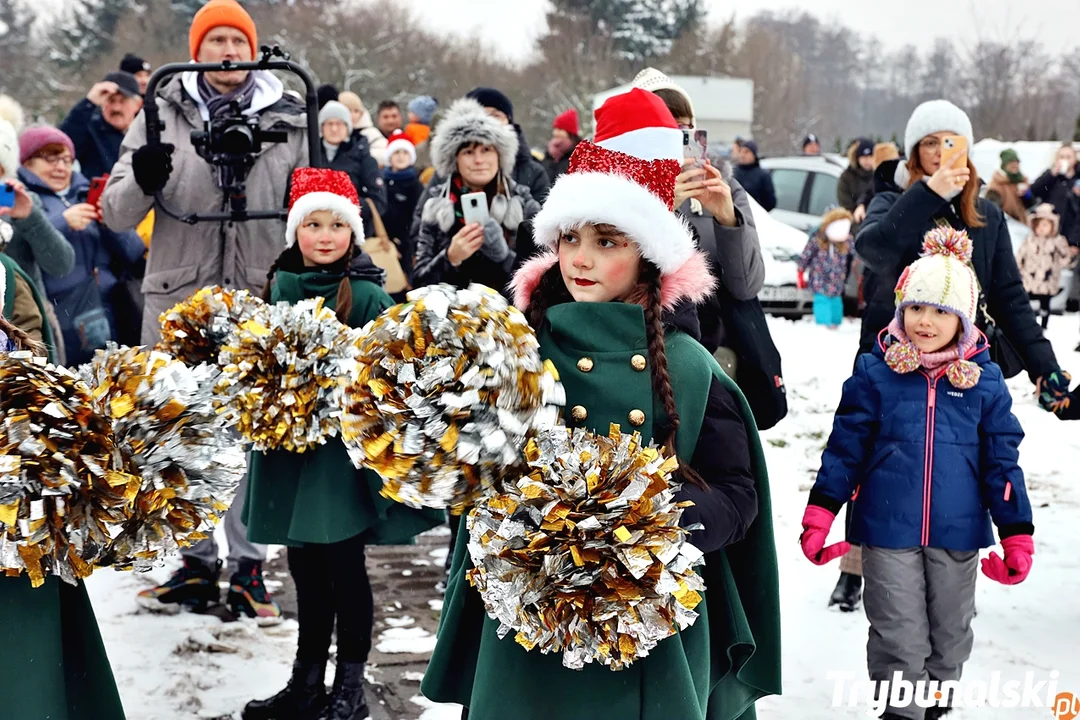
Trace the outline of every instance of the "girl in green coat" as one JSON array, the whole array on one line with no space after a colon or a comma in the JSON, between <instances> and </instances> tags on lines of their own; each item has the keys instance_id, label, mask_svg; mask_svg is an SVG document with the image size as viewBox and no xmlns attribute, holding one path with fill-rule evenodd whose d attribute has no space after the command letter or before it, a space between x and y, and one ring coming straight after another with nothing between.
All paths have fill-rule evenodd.
<instances>
[{"instance_id":1,"label":"girl in green coat","mask_svg":"<svg viewBox=\"0 0 1080 720\"><path fill-rule=\"evenodd\" d=\"M681 170L682 134L663 102L654 94L636 89L608 100L597 112L596 142L581 142L534 222L535 241L549 251L525 263L514 279L516 300L538 332L541 355L555 364L567 392L567 425L606 433L611 422L640 433L681 458L680 499L694 501L683 517L684 525L703 524L689 539L706 554L702 574L707 586L696 623L664 641L625 670L614 672L597 662L575 671L562 666L560 654L524 650L511 633L500 639L497 622L486 616L480 597L464 577L469 564L464 526L455 551L437 644L421 688L432 701L461 703L469 720L609 720L729 720L753 717L756 699L780 692L779 601L768 482L757 432L743 396L696 339L696 304L708 296L715 283L687 225L672 212L675 181ZM692 193L724 192L719 181L703 181Z\"/></svg>"},{"instance_id":2,"label":"girl in green coat","mask_svg":"<svg viewBox=\"0 0 1080 720\"><path fill-rule=\"evenodd\" d=\"M322 720L362 720L368 714L364 691L364 666L372 644L373 596L365 565L365 545L405 543L443 520L440 513L415 511L378 495L382 482L373 472L355 470L340 439L333 439L315 450L300 454L281 450L252 453L244 518L251 542L287 545L289 569L296 586L299 626L298 650L291 678L285 689L268 699L249 702L242 713L245 720L317 719ZM394 303L382 288L383 274L361 250L364 236L359 199L347 173L305 167L293 173L285 250L269 271L265 300L291 303L322 296L344 324L360 328ZM331 695L327 696L323 680L334 626L337 632L336 677Z\"/></svg>"},{"instance_id":3,"label":"girl in green coat","mask_svg":"<svg viewBox=\"0 0 1080 720\"><path fill-rule=\"evenodd\" d=\"M101 639L95 615L83 581L71 586L54 576L46 576L43 586L33 588L29 577L24 574L14 577L0 577L0 645L8 650L0 654L0 694L3 709L0 715L6 720L123 720L124 713L109 661ZM26 350L43 356L46 349L5 319L7 279L0 270L0 353Z\"/></svg>"}]
</instances>

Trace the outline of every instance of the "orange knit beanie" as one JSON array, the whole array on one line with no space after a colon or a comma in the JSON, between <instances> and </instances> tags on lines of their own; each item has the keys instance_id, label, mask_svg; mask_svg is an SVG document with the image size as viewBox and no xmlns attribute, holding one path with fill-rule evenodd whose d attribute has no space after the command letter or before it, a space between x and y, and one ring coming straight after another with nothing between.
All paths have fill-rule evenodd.
<instances>
[{"instance_id":1,"label":"orange knit beanie","mask_svg":"<svg viewBox=\"0 0 1080 720\"><path fill-rule=\"evenodd\" d=\"M236 0L209 0L195 15L189 33L189 43L192 60L197 60L198 52L204 38L215 27L230 27L238 30L246 35L251 46L253 60L258 52L258 42L256 26L251 17Z\"/></svg>"}]
</instances>

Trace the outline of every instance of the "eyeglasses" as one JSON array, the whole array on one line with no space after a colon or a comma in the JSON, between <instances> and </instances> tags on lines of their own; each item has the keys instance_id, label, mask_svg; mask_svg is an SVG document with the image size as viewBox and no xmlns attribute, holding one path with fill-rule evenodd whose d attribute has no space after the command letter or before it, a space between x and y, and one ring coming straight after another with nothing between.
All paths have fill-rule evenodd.
<instances>
[{"instance_id":1,"label":"eyeglasses","mask_svg":"<svg viewBox=\"0 0 1080 720\"><path fill-rule=\"evenodd\" d=\"M35 157L51 166L64 165L68 167L73 167L75 161L71 156L62 154L52 154L48 155L39 155Z\"/></svg>"},{"instance_id":2,"label":"eyeglasses","mask_svg":"<svg viewBox=\"0 0 1080 720\"><path fill-rule=\"evenodd\" d=\"M936 151L940 146L940 139L935 137L927 137L918 143L919 147L931 152Z\"/></svg>"}]
</instances>

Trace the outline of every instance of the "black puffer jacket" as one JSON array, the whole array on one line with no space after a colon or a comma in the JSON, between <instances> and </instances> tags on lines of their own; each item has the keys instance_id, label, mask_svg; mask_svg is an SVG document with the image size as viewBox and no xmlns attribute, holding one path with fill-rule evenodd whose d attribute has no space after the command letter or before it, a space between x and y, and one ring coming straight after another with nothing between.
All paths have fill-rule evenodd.
<instances>
[{"instance_id":1,"label":"black puffer jacket","mask_svg":"<svg viewBox=\"0 0 1080 720\"><path fill-rule=\"evenodd\" d=\"M1072 246L1080 246L1080 197L1073 192L1074 183L1080 182L1080 162L1075 167L1073 177L1053 174L1052 170L1048 170L1032 183L1030 190L1032 195L1041 201L1051 203L1060 219L1060 233L1066 237Z\"/></svg>"},{"instance_id":2,"label":"black puffer jacket","mask_svg":"<svg viewBox=\"0 0 1080 720\"><path fill-rule=\"evenodd\" d=\"M386 189L377 163L371 155L365 138L354 136L339 146L333 160L329 160L325 144L321 144L324 164L331 169L343 171L349 175L361 199L361 211L366 237L372 237L375 233L373 221L369 207L364 199L370 199L381 216L385 217L388 210Z\"/></svg>"},{"instance_id":3,"label":"black puffer jacket","mask_svg":"<svg viewBox=\"0 0 1080 720\"><path fill-rule=\"evenodd\" d=\"M852 213L860 203L860 198L873 183L874 174L872 170L866 170L857 165L849 165L840 176L837 186L837 199L841 207Z\"/></svg>"},{"instance_id":4,"label":"black puffer jacket","mask_svg":"<svg viewBox=\"0 0 1080 720\"><path fill-rule=\"evenodd\" d=\"M566 174L569 170L569 162L573 153L580 141L574 143L561 160L556 161L549 152L545 152L545 157L543 163L552 184L562 175Z\"/></svg>"},{"instance_id":5,"label":"black puffer jacket","mask_svg":"<svg viewBox=\"0 0 1080 720\"><path fill-rule=\"evenodd\" d=\"M678 501L689 500L695 504L684 511L681 523L684 527L702 522L705 528L691 532L691 542L704 552L712 552L741 540L757 515L758 505L747 431L735 397L714 379L710 386L703 420L693 457L688 464L711 485L709 492L685 482L677 496ZM666 327L678 329L696 339L701 339L696 306L685 302L678 304L673 312L665 312L662 319Z\"/></svg>"},{"instance_id":6,"label":"black puffer jacket","mask_svg":"<svg viewBox=\"0 0 1080 720\"><path fill-rule=\"evenodd\" d=\"M534 158L520 125L514 125L518 138L518 148L512 178L518 184L528 187L533 198L542 205L545 201L550 190L551 182L543 164Z\"/></svg>"},{"instance_id":7,"label":"black puffer jacket","mask_svg":"<svg viewBox=\"0 0 1080 720\"><path fill-rule=\"evenodd\" d=\"M1021 356L1032 382L1059 369L1053 349L1038 325L1016 263L1004 215L1000 209L985 199L978 199L977 210L985 219L985 227L968 229L961 218L958 206L959 198L951 202L934 193L925 182L916 182L902 193L892 190L878 191L870 205L867 216L856 239L856 251L868 269L880 276L879 282L890 282L868 299L869 308L863 322L863 340L883 329L879 319L894 316L894 297L883 288L893 286L903 269L919 258L925 233L941 222L967 231L973 243L972 264L986 299L988 312ZM986 322L980 317L980 326Z\"/></svg>"}]
</instances>

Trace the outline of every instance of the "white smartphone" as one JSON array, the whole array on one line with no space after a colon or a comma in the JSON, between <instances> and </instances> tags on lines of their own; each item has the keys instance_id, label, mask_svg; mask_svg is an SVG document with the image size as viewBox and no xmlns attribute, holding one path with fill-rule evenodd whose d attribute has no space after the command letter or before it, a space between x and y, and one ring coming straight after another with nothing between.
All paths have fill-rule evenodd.
<instances>
[{"instance_id":1,"label":"white smartphone","mask_svg":"<svg viewBox=\"0 0 1080 720\"><path fill-rule=\"evenodd\" d=\"M465 224L477 223L483 225L488 217L488 206L486 193L481 191L464 195L461 198L461 204L463 213L463 217Z\"/></svg>"}]
</instances>

